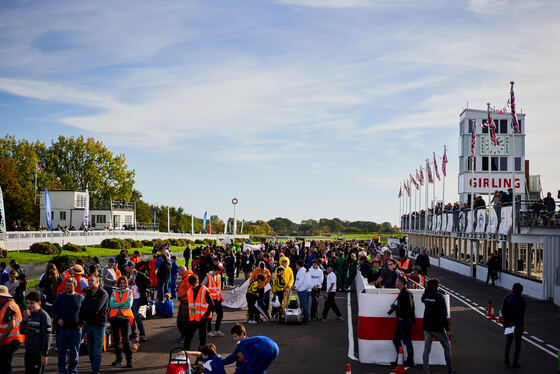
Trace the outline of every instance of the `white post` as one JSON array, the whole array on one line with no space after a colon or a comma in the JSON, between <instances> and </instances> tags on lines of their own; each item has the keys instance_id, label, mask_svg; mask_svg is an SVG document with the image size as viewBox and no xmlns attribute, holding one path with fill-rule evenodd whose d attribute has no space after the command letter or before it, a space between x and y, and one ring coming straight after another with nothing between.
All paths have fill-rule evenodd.
<instances>
[{"instance_id":1,"label":"white post","mask_svg":"<svg viewBox=\"0 0 560 374\"><path fill-rule=\"evenodd\" d=\"M512 193L513 191L512 200L512 208L513 212L512 223L512 233L516 233L516 186L515 188L516 180L516 145L515 147L516 139L516 129L514 121L518 121L516 116L515 109L515 104L513 95L509 95L513 97L511 97L512 126L512 143L513 161L512 184ZM510 93L513 94L513 90L514 81L510 81L511 89ZM521 158L520 161L521 164Z\"/></svg>"},{"instance_id":2,"label":"white post","mask_svg":"<svg viewBox=\"0 0 560 374\"><path fill-rule=\"evenodd\" d=\"M474 179L475 159L476 159L475 152L476 149L472 150L472 143L471 145L471 195L470 210L470 214L473 217L471 218L474 222ZM472 126L472 130L476 135L476 121L475 121ZM468 220L469 215L467 215L467 227L469 222ZM471 143L472 141L472 133L471 135ZM475 143L475 149L476 147L476 141ZM472 227L474 228L474 224Z\"/></svg>"},{"instance_id":3,"label":"white post","mask_svg":"<svg viewBox=\"0 0 560 374\"><path fill-rule=\"evenodd\" d=\"M234 204L233 224L233 239L235 242L236 231L237 227L236 216L236 204Z\"/></svg>"},{"instance_id":4,"label":"white post","mask_svg":"<svg viewBox=\"0 0 560 374\"><path fill-rule=\"evenodd\" d=\"M488 165L489 177L488 198L488 208L490 207L492 196L492 159L490 150L492 146L491 132L490 111L490 103L487 103L487 110L488 116L487 114L488 130Z\"/></svg>"},{"instance_id":5,"label":"white post","mask_svg":"<svg viewBox=\"0 0 560 374\"><path fill-rule=\"evenodd\" d=\"M428 187L429 183L427 179L427 172L426 170L425 183L425 227L425 231L428 231Z\"/></svg>"}]
</instances>

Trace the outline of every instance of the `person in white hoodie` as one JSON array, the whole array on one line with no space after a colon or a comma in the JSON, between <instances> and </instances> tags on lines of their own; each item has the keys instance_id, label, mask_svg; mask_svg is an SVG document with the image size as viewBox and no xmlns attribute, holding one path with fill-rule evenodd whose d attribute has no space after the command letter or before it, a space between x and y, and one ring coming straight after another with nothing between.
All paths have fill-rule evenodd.
<instances>
[{"instance_id":1,"label":"person in white hoodie","mask_svg":"<svg viewBox=\"0 0 560 374\"><path fill-rule=\"evenodd\" d=\"M308 270L311 277L311 290L310 294L311 300L311 310L310 312L312 321L318 319L318 311L320 291L324 280L324 275L323 270L319 267L319 263L316 259L312 261L312 267Z\"/></svg>"},{"instance_id":2,"label":"person in white hoodie","mask_svg":"<svg viewBox=\"0 0 560 374\"><path fill-rule=\"evenodd\" d=\"M303 261L299 259L296 263L296 267L297 271L296 278L293 288L297 290L301 308L304 314L304 318L303 323L308 324L310 320L308 303L309 293L311 289L311 277L307 269L303 265Z\"/></svg>"}]
</instances>

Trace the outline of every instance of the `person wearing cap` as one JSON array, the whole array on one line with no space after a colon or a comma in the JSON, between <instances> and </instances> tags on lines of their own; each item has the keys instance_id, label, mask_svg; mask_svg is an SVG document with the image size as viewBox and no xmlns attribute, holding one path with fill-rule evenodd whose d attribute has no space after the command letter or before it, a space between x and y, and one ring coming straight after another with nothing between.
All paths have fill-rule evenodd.
<instances>
[{"instance_id":1,"label":"person wearing cap","mask_svg":"<svg viewBox=\"0 0 560 374\"><path fill-rule=\"evenodd\" d=\"M100 260L98 256L94 256L92 260L87 266L86 269L88 269L88 274L91 274L91 268L94 267L97 272L97 273L100 277L102 274L102 268L100 264Z\"/></svg>"},{"instance_id":2,"label":"person wearing cap","mask_svg":"<svg viewBox=\"0 0 560 374\"><path fill-rule=\"evenodd\" d=\"M0 289L0 373L12 373L12 361L16 351L24 341L24 336L20 332L20 327L22 320L22 314L20 309L17 304L13 301L12 296L8 291L7 287L1 284Z\"/></svg>"},{"instance_id":3,"label":"person wearing cap","mask_svg":"<svg viewBox=\"0 0 560 374\"><path fill-rule=\"evenodd\" d=\"M137 329L139 330L140 336L140 342L144 342L147 341L143 322L139 313L139 309L141 305L146 305L148 301L147 299L148 289L150 285L150 278L145 274L136 270L134 262L130 259L125 266L129 283L129 287L133 293L132 311L134 316L134 320L131 326L131 339L133 340L137 339Z\"/></svg>"},{"instance_id":4,"label":"person wearing cap","mask_svg":"<svg viewBox=\"0 0 560 374\"><path fill-rule=\"evenodd\" d=\"M116 262L114 258L110 258L106 267L104 268L102 278L104 286L103 287L109 296L111 295L116 286L116 280L118 279L115 270L116 266Z\"/></svg>"},{"instance_id":5,"label":"person wearing cap","mask_svg":"<svg viewBox=\"0 0 560 374\"><path fill-rule=\"evenodd\" d=\"M134 255L130 257L130 261L132 261L135 265L139 262L141 261L141 256L139 251L137 250L135 250L133 254Z\"/></svg>"},{"instance_id":6,"label":"person wearing cap","mask_svg":"<svg viewBox=\"0 0 560 374\"><path fill-rule=\"evenodd\" d=\"M66 282L70 279L75 279L77 284L75 290L78 294L83 295L84 291L88 288L87 278L84 277L84 271L82 265L74 265L71 269L73 275L64 279L59 286L57 290L57 294L61 294L65 289Z\"/></svg>"},{"instance_id":7,"label":"person wearing cap","mask_svg":"<svg viewBox=\"0 0 560 374\"><path fill-rule=\"evenodd\" d=\"M327 266L327 275L326 292L324 298L326 299L324 305L322 316L322 321L326 321L329 310L332 309L337 316L337 321L345 321L337 305L335 300L337 280L334 271L334 267L332 263Z\"/></svg>"},{"instance_id":8,"label":"person wearing cap","mask_svg":"<svg viewBox=\"0 0 560 374\"><path fill-rule=\"evenodd\" d=\"M82 321L80 320L79 313L83 303L84 297L76 292L77 281L73 276L64 280L64 292L59 294L54 301L53 306L53 324L58 325L58 332L56 336L56 343L58 355L58 369L59 373L77 373L77 366L79 358L79 349L82 336ZM67 351L68 353L68 366L67 363Z\"/></svg>"}]
</instances>

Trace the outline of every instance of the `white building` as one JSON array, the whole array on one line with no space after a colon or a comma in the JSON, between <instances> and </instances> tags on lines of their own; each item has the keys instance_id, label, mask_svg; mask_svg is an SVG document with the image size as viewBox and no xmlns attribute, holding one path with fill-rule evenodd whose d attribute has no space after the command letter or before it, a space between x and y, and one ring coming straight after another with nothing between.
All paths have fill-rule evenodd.
<instances>
[{"instance_id":1,"label":"white building","mask_svg":"<svg viewBox=\"0 0 560 374\"><path fill-rule=\"evenodd\" d=\"M81 191L49 191L51 202L51 207L52 225L54 230L59 224L69 229L72 227L79 230L83 222L85 207L86 193ZM135 213L133 205L119 202L112 202L112 208L110 203L100 204L94 207L90 206L90 229L100 230L106 227L110 227L116 230L124 229L126 225L129 228L134 227L135 217ZM40 201L40 224L46 227L46 215L44 195L44 191L42 191Z\"/></svg>"},{"instance_id":2,"label":"white building","mask_svg":"<svg viewBox=\"0 0 560 374\"><path fill-rule=\"evenodd\" d=\"M516 194L521 196L521 200L526 200L525 149L525 114L517 114L521 133L513 134L511 123L511 113L501 114L493 112L492 117L496 126L496 137L499 144L495 147L491 142L488 128L479 125L487 122L487 110L464 109L460 115L459 160L458 191L461 203L468 203L471 192L471 182L474 186L474 193L478 195L492 193L496 190L505 191L513 186L513 169L515 164L515 186ZM474 172L472 172L471 150L472 128L476 121L476 144L474 162Z\"/></svg>"}]
</instances>

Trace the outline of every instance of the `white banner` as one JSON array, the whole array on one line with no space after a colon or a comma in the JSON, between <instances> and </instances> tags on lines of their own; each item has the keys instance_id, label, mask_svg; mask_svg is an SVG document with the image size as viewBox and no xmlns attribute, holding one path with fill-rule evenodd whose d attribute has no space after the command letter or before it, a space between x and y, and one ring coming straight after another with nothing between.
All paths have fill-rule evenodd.
<instances>
[{"instance_id":1,"label":"white banner","mask_svg":"<svg viewBox=\"0 0 560 374\"><path fill-rule=\"evenodd\" d=\"M83 221L84 228L87 230L89 226L89 192L87 188L86 190L85 203L85 207Z\"/></svg>"},{"instance_id":2,"label":"white banner","mask_svg":"<svg viewBox=\"0 0 560 374\"><path fill-rule=\"evenodd\" d=\"M436 226L435 231L441 231L441 227L442 219L441 213L440 215L437 215L436 222Z\"/></svg>"},{"instance_id":3,"label":"white banner","mask_svg":"<svg viewBox=\"0 0 560 374\"><path fill-rule=\"evenodd\" d=\"M229 308L235 309L239 309L247 306L246 295L247 289L249 284L249 280L246 280L240 287L236 289L230 294L223 294L223 300L222 304Z\"/></svg>"},{"instance_id":4,"label":"white banner","mask_svg":"<svg viewBox=\"0 0 560 374\"><path fill-rule=\"evenodd\" d=\"M243 251L247 250L245 249L249 249L252 251L257 251L264 250L264 244L252 245L253 244L244 243L243 246Z\"/></svg>"},{"instance_id":5,"label":"white banner","mask_svg":"<svg viewBox=\"0 0 560 374\"><path fill-rule=\"evenodd\" d=\"M441 222L440 231L445 232L447 227L447 214L443 214L441 218Z\"/></svg>"},{"instance_id":6,"label":"white banner","mask_svg":"<svg viewBox=\"0 0 560 374\"><path fill-rule=\"evenodd\" d=\"M453 213L448 213L447 216L447 226L445 230L447 232L452 232L453 230Z\"/></svg>"},{"instance_id":7,"label":"white banner","mask_svg":"<svg viewBox=\"0 0 560 374\"><path fill-rule=\"evenodd\" d=\"M479 210L475 212L477 225L475 231L477 233L483 233L485 232L486 220L486 210L484 209L479 209Z\"/></svg>"},{"instance_id":8,"label":"white banner","mask_svg":"<svg viewBox=\"0 0 560 374\"><path fill-rule=\"evenodd\" d=\"M0 232L7 232L5 216L4 204L3 199L3 195L1 187L0 188Z\"/></svg>"},{"instance_id":9,"label":"white banner","mask_svg":"<svg viewBox=\"0 0 560 374\"><path fill-rule=\"evenodd\" d=\"M497 225L497 217L496 212L494 208L490 208L489 211L489 215L488 224L487 228L486 233L490 234L494 234L496 233Z\"/></svg>"},{"instance_id":10,"label":"white banner","mask_svg":"<svg viewBox=\"0 0 560 374\"><path fill-rule=\"evenodd\" d=\"M473 233L474 229L473 220L473 212L471 211L469 211L467 215L467 221L465 233Z\"/></svg>"},{"instance_id":11,"label":"white banner","mask_svg":"<svg viewBox=\"0 0 560 374\"><path fill-rule=\"evenodd\" d=\"M511 206L506 206L508 207L502 207L501 216L501 220L498 233L505 235L508 235L512 226L512 212L513 210Z\"/></svg>"}]
</instances>

